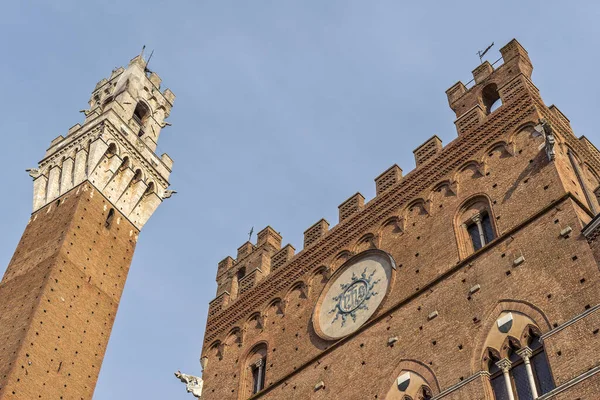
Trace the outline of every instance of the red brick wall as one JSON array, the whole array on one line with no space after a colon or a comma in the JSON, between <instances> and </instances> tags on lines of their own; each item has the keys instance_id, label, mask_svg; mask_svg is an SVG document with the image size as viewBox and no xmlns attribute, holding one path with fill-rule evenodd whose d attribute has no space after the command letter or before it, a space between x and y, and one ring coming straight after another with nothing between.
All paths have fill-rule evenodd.
<instances>
[{"instance_id":1,"label":"red brick wall","mask_svg":"<svg viewBox=\"0 0 600 400\"><path fill-rule=\"evenodd\" d=\"M137 240L138 230L117 211L109 230L105 225L106 218L111 207L109 202L88 183L83 183L60 198L60 205L54 202L33 214L0 285L0 399L91 399Z\"/></svg>"},{"instance_id":2,"label":"red brick wall","mask_svg":"<svg viewBox=\"0 0 600 400\"><path fill-rule=\"evenodd\" d=\"M421 168L417 168L332 229L245 293L208 317L203 353L209 360L202 376L205 382L203 399L238 399L248 369L244 367L247 354L258 343L268 343L266 387L256 398L315 398L382 399L394 383L397 366L404 360L419 362L437 378L436 393L457 385L482 370L483 344L500 312L507 310L521 312L533 318L544 334L600 303L600 283L597 258L580 230L591 218L590 207L566 152L570 148L581 162L585 185L596 185L593 171L600 171L600 153L576 138L563 120L545 106L530 79L530 64L518 58L489 75L504 97L502 106L495 112L459 129L461 134ZM325 282L321 275L315 276L315 271L335 272L348 257L374 246L391 254L397 265L393 286L377 314L357 332L335 343L318 338L312 327L312 312ZM475 196L487 197L499 239L476 254L466 257L457 234L457 213L463 203ZM444 398L451 399L492 398L486 376L479 376ZM542 116L552 123L557 139L555 160L550 162L543 147L544 139L532 130ZM574 349L569 364L549 354L559 384L582 373ZM582 337L574 327L555 336L565 349L572 349ZM597 338L586 336L587 366L599 363ZM276 315L270 304L277 299L285 300L285 315ZM256 312L264 317L263 329L247 321ZM299 281L308 285L308 297L293 289ZM478 284L482 289L469 297L469 289ZM522 255L526 262L514 267L513 261ZM388 338L397 336L400 341L389 347ZM427 315L438 310L439 316L429 322ZM466 95L476 96L482 88L478 86ZM314 386L322 380L326 388L315 391ZM573 230L568 236L559 235L567 226ZM591 319L583 325L587 329L597 322ZM237 339L238 330L243 332L241 344ZM598 383L587 383L600 392ZM453 106L460 116L459 101ZM370 234L375 240L360 240Z\"/></svg>"}]
</instances>

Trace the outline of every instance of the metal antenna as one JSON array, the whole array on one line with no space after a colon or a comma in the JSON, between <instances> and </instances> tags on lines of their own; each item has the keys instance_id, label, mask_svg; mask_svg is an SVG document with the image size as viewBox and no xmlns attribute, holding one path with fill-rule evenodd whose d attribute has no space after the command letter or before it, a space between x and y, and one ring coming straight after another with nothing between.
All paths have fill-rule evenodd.
<instances>
[{"instance_id":1,"label":"metal antenna","mask_svg":"<svg viewBox=\"0 0 600 400\"><path fill-rule=\"evenodd\" d=\"M249 232L249 241L251 241L251 239L253 232L253 226Z\"/></svg>"},{"instance_id":2,"label":"metal antenna","mask_svg":"<svg viewBox=\"0 0 600 400\"><path fill-rule=\"evenodd\" d=\"M488 46L485 50L481 51L481 50L476 53L479 57L480 59L480 63L482 63L482 59L483 57L494 44L494 42L492 42L492 44Z\"/></svg>"},{"instance_id":3,"label":"metal antenna","mask_svg":"<svg viewBox=\"0 0 600 400\"><path fill-rule=\"evenodd\" d=\"M151 72L153 71L149 70L148 65L153 55L154 51L153 49L146 63L145 67L145 71L152 73Z\"/></svg>"},{"instance_id":4,"label":"metal antenna","mask_svg":"<svg viewBox=\"0 0 600 400\"><path fill-rule=\"evenodd\" d=\"M143 58L144 51L146 46L144 44L143 46L140 54L140 58L144 59Z\"/></svg>"}]
</instances>

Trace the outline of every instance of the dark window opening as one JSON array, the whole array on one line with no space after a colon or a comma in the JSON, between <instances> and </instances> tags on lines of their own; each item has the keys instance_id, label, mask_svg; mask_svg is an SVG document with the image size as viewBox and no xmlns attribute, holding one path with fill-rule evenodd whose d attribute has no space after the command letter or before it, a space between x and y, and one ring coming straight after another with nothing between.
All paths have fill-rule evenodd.
<instances>
[{"instance_id":1,"label":"dark window opening","mask_svg":"<svg viewBox=\"0 0 600 400\"><path fill-rule=\"evenodd\" d=\"M494 231L489 214L487 212L481 213L474 216L469 224L467 224L467 230L471 239L474 251L475 249L475 252L495 239L495 235Z\"/></svg>"},{"instance_id":2,"label":"dark window opening","mask_svg":"<svg viewBox=\"0 0 600 400\"><path fill-rule=\"evenodd\" d=\"M142 174L141 170L137 169L135 173L133 178L132 179L131 184L134 184L138 182L142 179Z\"/></svg>"},{"instance_id":3,"label":"dark window opening","mask_svg":"<svg viewBox=\"0 0 600 400\"><path fill-rule=\"evenodd\" d=\"M138 133L138 137L142 137L144 134L144 126L150 114L150 110L146 104L140 101L136 106L135 111L134 109L133 119L140 125L140 129Z\"/></svg>"},{"instance_id":4,"label":"dark window opening","mask_svg":"<svg viewBox=\"0 0 600 400\"><path fill-rule=\"evenodd\" d=\"M510 399L508 389L509 385L515 399L524 400L533 400L534 396L528 374L524 356L517 353L516 349L510 352L509 358L510 362L508 374L509 384L507 382L502 370L496 364L498 358L490 357L489 367L490 377L490 383L496 400L506 400ZM531 356L529 357L533 378L533 383L537 392L536 398L549 392L555 388L555 386L544 349L537 336L532 335L532 341L529 346Z\"/></svg>"},{"instance_id":5,"label":"dark window opening","mask_svg":"<svg viewBox=\"0 0 600 400\"><path fill-rule=\"evenodd\" d=\"M246 274L246 270L244 266L237 271L237 275L238 283Z\"/></svg>"},{"instance_id":6,"label":"dark window opening","mask_svg":"<svg viewBox=\"0 0 600 400\"><path fill-rule=\"evenodd\" d=\"M482 99L485 109L486 114L489 114L493 112L502 105L502 100L501 102L500 96L497 89L497 85L492 83L486 86L482 91Z\"/></svg>"},{"instance_id":7,"label":"dark window opening","mask_svg":"<svg viewBox=\"0 0 600 400\"><path fill-rule=\"evenodd\" d=\"M145 196L149 195L154 192L154 183L152 182L150 182L147 187L144 194Z\"/></svg>"},{"instance_id":8,"label":"dark window opening","mask_svg":"<svg viewBox=\"0 0 600 400\"><path fill-rule=\"evenodd\" d=\"M137 122L141 125L144 123L149 115L149 109L147 105L146 107L146 104L142 102L138 102L138 103L135 108L133 116L136 121Z\"/></svg>"},{"instance_id":9,"label":"dark window opening","mask_svg":"<svg viewBox=\"0 0 600 400\"><path fill-rule=\"evenodd\" d=\"M115 212L113 208L111 208L109 212L105 222L105 226L106 228L110 228L114 217Z\"/></svg>"},{"instance_id":10,"label":"dark window opening","mask_svg":"<svg viewBox=\"0 0 600 400\"><path fill-rule=\"evenodd\" d=\"M433 399L433 394L431 390L427 387L423 387L421 390L420 398L423 400L429 400Z\"/></svg>"}]
</instances>

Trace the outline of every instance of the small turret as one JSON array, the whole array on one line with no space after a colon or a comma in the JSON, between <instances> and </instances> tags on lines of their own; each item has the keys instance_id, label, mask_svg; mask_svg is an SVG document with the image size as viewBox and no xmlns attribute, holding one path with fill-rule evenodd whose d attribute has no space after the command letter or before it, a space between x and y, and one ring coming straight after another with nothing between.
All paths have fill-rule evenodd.
<instances>
[{"instance_id":1,"label":"small turret","mask_svg":"<svg viewBox=\"0 0 600 400\"><path fill-rule=\"evenodd\" d=\"M494 65L486 61L472 71L474 86L468 89L460 80L446 91L450 107L455 112L457 119L455 123L459 135L464 134L479 123L501 105L511 100L512 83L516 79L530 81L533 68L527 53L517 40L513 39L500 50L502 57L503 63L495 69Z\"/></svg>"}]
</instances>

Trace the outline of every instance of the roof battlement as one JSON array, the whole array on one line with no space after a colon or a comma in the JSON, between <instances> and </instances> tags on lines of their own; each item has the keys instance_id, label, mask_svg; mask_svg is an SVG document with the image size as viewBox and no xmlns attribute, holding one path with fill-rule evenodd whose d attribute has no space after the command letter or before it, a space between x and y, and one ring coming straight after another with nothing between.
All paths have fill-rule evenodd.
<instances>
[{"instance_id":1,"label":"roof battlement","mask_svg":"<svg viewBox=\"0 0 600 400\"><path fill-rule=\"evenodd\" d=\"M450 107L457 113L456 128L459 136L468 133L472 127L477 126L493 113L498 105L510 102L514 95L515 78L524 76L529 85L535 88L529 79L533 69L526 50L514 39L499 50L504 62L496 68L486 60L472 71L474 85L468 88L460 81L446 91ZM403 170L396 163L375 178L376 196L367 202L362 194L357 192L338 206L339 218L338 225L331 227L328 221L322 218L304 231L304 250L319 242L333 230L352 221L353 217L365 210L380 197L392 189L402 185L405 179L432 161L441 156L449 145L445 146L437 135L433 135L414 150L415 168L403 177ZM289 244L281 248L281 236L268 227L258 233L258 241L256 245L246 241L239 249L236 260L229 256L220 262L217 274L218 289L217 298L225 293L233 299L237 296L230 291L240 289L230 282L235 279L232 272L237 270L268 241L261 240L261 237L273 237L273 244L271 248L277 250L269 252L268 268L265 264L259 268L261 275L260 279L254 279L255 283L270 273L284 266L297 256L294 247ZM254 272L246 269L246 274ZM230 271L229 275L224 273Z\"/></svg>"}]
</instances>

